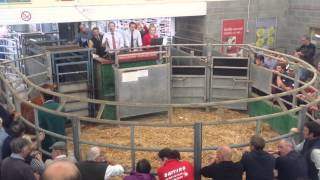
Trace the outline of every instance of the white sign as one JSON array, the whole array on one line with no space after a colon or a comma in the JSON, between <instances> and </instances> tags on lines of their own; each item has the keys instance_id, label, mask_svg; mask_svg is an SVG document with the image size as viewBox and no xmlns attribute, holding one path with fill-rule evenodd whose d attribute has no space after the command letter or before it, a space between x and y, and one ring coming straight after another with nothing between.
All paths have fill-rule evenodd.
<instances>
[{"instance_id":1,"label":"white sign","mask_svg":"<svg viewBox=\"0 0 320 180\"><path fill-rule=\"evenodd\" d=\"M134 71L126 72L122 73L122 82L134 82L139 80L139 78L144 77L148 77L148 70L140 70L138 71Z\"/></svg>"}]
</instances>

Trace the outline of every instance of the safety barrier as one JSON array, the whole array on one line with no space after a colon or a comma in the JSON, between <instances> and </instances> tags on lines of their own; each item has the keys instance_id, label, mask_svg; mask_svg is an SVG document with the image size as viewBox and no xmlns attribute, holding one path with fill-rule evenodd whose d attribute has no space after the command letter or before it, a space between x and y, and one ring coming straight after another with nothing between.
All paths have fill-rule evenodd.
<instances>
[{"instance_id":1,"label":"safety barrier","mask_svg":"<svg viewBox=\"0 0 320 180\"><path fill-rule=\"evenodd\" d=\"M0 64L0 68L1 96L6 99L7 104L19 112L21 103L25 103L35 109L35 123L33 124L23 117L20 118L28 125L36 129L36 134L38 138L40 130L51 136L74 142L74 152L77 159L81 159L80 144L86 144L122 150L131 151L131 165L133 170L135 166L135 155L137 151L157 152L161 149L158 147L148 148L136 147L134 135L136 127L160 127L164 128L169 127L188 127L193 128L194 134L194 148L181 147L176 149L182 152L194 152L194 163L196 179L200 179L201 157L203 151L216 150L217 146L207 147L203 147L202 142L202 130L203 126L208 126L243 123L256 122L256 133L260 133L261 123L271 118L277 117L289 114L295 115L298 112L298 128L302 129L307 115L307 108L318 103L320 99L318 98L304 105L299 106L295 103L292 103L292 109L283 108L283 111L261 116L249 117L219 121L207 122L174 124L170 121L172 114L173 108L203 108L220 107L235 104L270 100L277 99L281 106L281 97L289 95L293 95L294 100L297 93L306 91L304 90L316 83L317 75L316 69L307 63L295 57L288 55L256 47L251 45L233 45L211 44L172 44L167 46L157 46L161 53L165 52L165 62L172 66L172 58L183 58L187 59L194 58L199 58L204 61L211 62L212 56L212 51L215 47L218 50L230 46L235 46L242 49L246 54L251 55L258 52L261 54L274 54L286 58L288 63L296 67L308 69L312 74L312 79L307 82L301 82L298 78L294 78L281 74L281 76L294 80L296 85L301 84L301 86L295 86L295 88L289 91L276 94L269 94L265 96L253 97L229 100L198 103L191 103L185 104L171 103L163 104L131 102L106 101L73 96L50 91L42 88L30 80L31 79L16 67L14 62L31 61L40 56L45 56L45 54L41 54L29 57L17 59L13 61L4 62ZM101 115L106 105L133 107L143 107L168 108L168 122L152 123L139 122L103 119ZM103 124L127 126L130 127L130 146L114 144L105 144L81 140L80 135L81 131L80 126L81 122L87 122ZM73 128L73 137L62 136L40 128L37 117L38 110L62 116L72 120ZM62 112L60 111L65 105L67 101L76 101L93 104L99 109L95 117L80 116L76 114ZM56 110L51 110L29 102L27 98L30 93L35 92L33 91L50 94L60 99L60 107ZM207 56L171 56L171 49L177 47L183 47L181 46L201 47L206 49ZM268 142L276 141L285 138L290 137L294 134L289 133L278 136L268 140ZM26 84L27 89L22 92L17 91L16 87L21 83ZM230 145L234 148L247 146L248 143ZM39 72L39 76L44 75ZM9 78L13 76L17 78ZM270 56L274 58L278 57Z\"/></svg>"}]
</instances>

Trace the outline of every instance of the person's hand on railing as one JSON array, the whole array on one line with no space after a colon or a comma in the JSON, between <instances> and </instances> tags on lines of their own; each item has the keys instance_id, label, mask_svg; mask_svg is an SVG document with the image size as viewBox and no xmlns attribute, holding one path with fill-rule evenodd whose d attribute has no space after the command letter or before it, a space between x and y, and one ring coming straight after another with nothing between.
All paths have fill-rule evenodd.
<instances>
[{"instance_id":1,"label":"person's hand on railing","mask_svg":"<svg viewBox=\"0 0 320 180\"><path fill-rule=\"evenodd\" d=\"M300 130L297 128L291 128L290 131L292 133L300 133Z\"/></svg>"}]
</instances>

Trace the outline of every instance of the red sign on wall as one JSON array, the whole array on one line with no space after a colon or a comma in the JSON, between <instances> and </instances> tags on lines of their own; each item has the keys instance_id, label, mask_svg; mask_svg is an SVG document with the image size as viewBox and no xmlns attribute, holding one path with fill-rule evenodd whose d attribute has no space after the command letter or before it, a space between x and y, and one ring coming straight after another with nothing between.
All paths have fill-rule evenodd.
<instances>
[{"instance_id":1,"label":"red sign on wall","mask_svg":"<svg viewBox=\"0 0 320 180\"><path fill-rule=\"evenodd\" d=\"M232 46L232 44L243 44L244 40L244 19L238 19L234 20L223 20L222 25L222 33L221 40L223 44L228 44L231 46L224 46L227 48L223 50L228 54L238 53L239 49L237 46Z\"/></svg>"}]
</instances>

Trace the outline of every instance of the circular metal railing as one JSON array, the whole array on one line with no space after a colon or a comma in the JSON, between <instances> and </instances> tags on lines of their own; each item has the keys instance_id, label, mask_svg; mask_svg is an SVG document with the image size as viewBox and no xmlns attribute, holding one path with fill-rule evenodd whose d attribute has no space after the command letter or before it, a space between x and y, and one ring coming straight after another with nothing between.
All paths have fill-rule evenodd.
<instances>
[{"instance_id":1,"label":"circular metal railing","mask_svg":"<svg viewBox=\"0 0 320 180\"><path fill-rule=\"evenodd\" d=\"M294 104L291 109L287 109L281 112L259 116L231 119L221 121L190 123L173 123L169 121L158 123L151 123L131 121L118 121L94 117L80 116L76 114L47 109L41 106L29 102L27 96L33 91L50 94L58 98L63 102L74 100L95 105L104 107L108 105L132 107L157 107L168 108L168 120L172 117L172 108L195 108L218 107L239 103L246 103L260 101L270 100L290 95L294 98L297 93L301 92L315 84L318 78L316 69L311 65L296 57L289 55L256 47L255 46L243 44L244 45L236 45L246 51L247 55L251 55L258 52L265 55L274 58L278 58L273 55L284 57L288 63L297 67L306 69L312 73L312 77L310 81L306 82L301 82L298 78L294 78L295 84L301 84L301 86L288 91L275 94L269 94L265 96L254 97L216 102L195 103L183 104L174 104L138 103L100 100L74 96L51 91L41 88L39 84L36 84L30 80L30 76L25 75L21 68L16 66L18 62L30 61L34 61L36 57L46 56L46 54L41 54L0 63L0 79L2 87L0 91L2 96L10 106L20 112L20 104L24 103L35 109L35 124L31 123L23 117L20 118L28 125L36 129L37 135L40 130L49 135L66 140L72 141L74 145L77 158L80 158L80 144L85 144L124 150L131 151L131 156L132 168L134 168L136 151L147 151L154 152L161 149L157 147L148 148L142 147L136 147L134 137L135 127L139 126L154 127L194 127L194 148L188 148L182 147L177 149L183 152L194 152L194 159L197 172L201 165L201 151L216 150L216 146L202 148L202 126L207 126L253 122L260 123L271 118L277 117L289 114L294 114L299 113L298 126L301 128L307 113L307 108L319 103L320 99L316 98L306 104L298 106ZM46 130L39 127L37 120L36 114L38 110L66 117L72 120L75 125L73 130L76 131L80 129L80 122L87 122L113 125L130 126L130 146L114 144L105 144L82 140L81 141L79 133L74 133L73 137L63 136ZM231 45L213 44L172 44L167 46L161 46L162 52L164 51L168 61L165 63L171 63L172 57L170 52L170 48L177 47L206 47L208 51L208 55L203 58L212 58L210 51L214 48L220 49L222 47ZM294 134L292 132L269 139L268 142L272 142L284 138L290 137ZM27 87L27 92L23 94L18 91L15 86L20 83L24 83ZM248 145L247 143L230 145L233 147L243 147ZM15 81L8 78L8 74L15 76L19 81ZM46 75L50 72L43 72L32 76ZM287 78L292 78L285 75L280 75Z\"/></svg>"}]
</instances>

